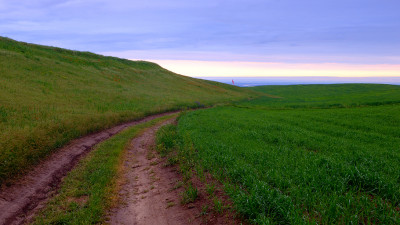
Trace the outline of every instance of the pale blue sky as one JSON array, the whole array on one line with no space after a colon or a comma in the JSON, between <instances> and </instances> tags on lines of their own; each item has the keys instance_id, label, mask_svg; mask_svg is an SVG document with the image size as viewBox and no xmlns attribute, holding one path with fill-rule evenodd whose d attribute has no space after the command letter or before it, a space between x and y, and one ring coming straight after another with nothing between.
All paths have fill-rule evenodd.
<instances>
[{"instance_id":1,"label":"pale blue sky","mask_svg":"<svg viewBox=\"0 0 400 225\"><path fill-rule=\"evenodd\" d=\"M149 0L145 1L113 0L0 0L0 35L23 41L137 59L165 59L223 61L244 61L302 63L319 63L323 62L336 63L371 64L400 64L400 0L232 0L228 1L218 0Z\"/></svg>"}]
</instances>

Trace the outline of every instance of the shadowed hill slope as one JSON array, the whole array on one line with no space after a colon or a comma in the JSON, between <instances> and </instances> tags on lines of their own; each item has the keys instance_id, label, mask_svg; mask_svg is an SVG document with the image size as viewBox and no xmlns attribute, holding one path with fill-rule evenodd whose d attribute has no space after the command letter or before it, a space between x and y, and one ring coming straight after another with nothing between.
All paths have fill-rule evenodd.
<instances>
[{"instance_id":1,"label":"shadowed hill slope","mask_svg":"<svg viewBox=\"0 0 400 225\"><path fill-rule=\"evenodd\" d=\"M139 118L145 115L187 107L196 107L251 97L257 95L252 91L224 84L182 76L164 69L156 64L143 61L133 61L111 57L106 57L87 52L81 52L52 47L29 44L0 37L0 184L8 178L22 172L56 149L75 138L122 122Z\"/></svg>"}]
</instances>

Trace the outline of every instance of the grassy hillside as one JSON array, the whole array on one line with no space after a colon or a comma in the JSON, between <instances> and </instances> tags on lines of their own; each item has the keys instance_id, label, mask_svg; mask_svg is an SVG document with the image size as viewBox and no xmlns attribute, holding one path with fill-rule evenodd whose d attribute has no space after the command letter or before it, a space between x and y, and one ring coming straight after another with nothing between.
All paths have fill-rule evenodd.
<instances>
[{"instance_id":1,"label":"grassy hillside","mask_svg":"<svg viewBox=\"0 0 400 225\"><path fill-rule=\"evenodd\" d=\"M319 108L342 107L348 107L372 105L378 105L400 103L400 86L396 85L376 84L332 84L328 85L272 85L252 87L249 89L281 97L279 98L272 98L266 97L260 98L256 101L251 101L251 106L253 107L257 105L261 107L278 108Z\"/></svg>"},{"instance_id":2,"label":"grassy hillside","mask_svg":"<svg viewBox=\"0 0 400 225\"><path fill-rule=\"evenodd\" d=\"M286 101L255 99L226 106L190 112L180 118L177 128L178 138L168 143L179 143L177 149L181 152L192 152L190 162L196 163L191 167L199 174L206 170L222 181L237 210L254 224L400 224L400 154L398 150L400 145L400 104L393 103L400 101L400 97L396 97L398 86L353 84L351 85L326 85L263 87L258 88L268 93L287 97ZM379 95L382 101L365 107L356 107L370 101ZM326 107L323 109L314 109L316 103L312 99L318 99L317 104ZM350 103L350 108L337 108L337 104L345 106Z\"/></svg>"},{"instance_id":3,"label":"grassy hillside","mask_svg":"<svg viewBox=\"0 0 400 225\"><path fill-rule=\"evenodd\" d=\"M153 63L141 61L132 61L110 57L106 57L87 52L72 51L59 48L35 45L14 41L10 39L0 37L0 179L0 184L8 178L24 171L32 165L36 163L55 149L60 147L70 140L91 132L125 121L136 119L149 114L186 107L195 107L213 104L219 102L237 100L253 96L254 92L228 85L181 76L168 71Z\"/></svg>"}]
</instances>

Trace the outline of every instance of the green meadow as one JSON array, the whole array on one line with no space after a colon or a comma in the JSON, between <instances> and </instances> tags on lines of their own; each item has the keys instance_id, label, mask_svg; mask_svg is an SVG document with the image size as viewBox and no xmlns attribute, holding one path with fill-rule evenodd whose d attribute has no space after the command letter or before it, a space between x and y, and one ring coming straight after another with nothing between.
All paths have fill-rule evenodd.
<instances>
[{"instance_id":1,"label":"green meadow","mask_svg":"<svg viewBox=\"0 0 400 225\"><path fill-rule=\"evenodd\" d=\"M388 104L400 103L400 86L396 85L374 84L330 84L326 85L278 85L258 86L249 88L249 89L269 94L278 97L272 98L266 96L250 102L241 102L241 106L247 106L265 108L337 108L363 106L372 106Z\"/></svg>"},{"instance_id":2,"label":"green meadow","mask_svg":"<svg viewBox=\"0 0 400 225\"><path fill-rule=\"evenodd\" d=\"M209 182L204 175L208 173L221 182L235 209L244 219L254 224L400 224L400 86L377 84L353 84L264 86L244 88L182 76L164 69L156 64L143 61L133 61L52 47L29 44L0 37L0 185L8 183L53 152L75 138L127 121L138 119L151 114L182 109L205 107L225 103L221 106L182 113L179 117L178 124L165 127L159 132L157 140L159 153L167 157L170 164L178 163L184 179L185 190L182 202L193 202L199 197L196 187L190 181L192 175L197 174L202 182ZM122 152L129 140L144 128L159 123L163 118L127 130L100 145L70 173L62 185L59 196L53 199L37 218L36 223L81 223L104 222L104 212L112 203L113 189ZM82 196L92 199L80 205L64 200L76 197L78 203ZM216 199L215 208L221 211L229 209Z\"/></svg>"},{"instance_id":3,"label":"green meadow","mask_svg":"<svg viewBox=\"0 0 400 225\"><path fill-rule=\"evenodd\" d=\"M399 86L388 85L344 84L335 85L260 86L251 89L281 97L272 99L263 97L254 100L237 102L229 106L224 106L190 112L180 117L176 132L173 148L180 152L190 152L190 169L201 175L206 171L222 182L238 213L253 224L400 224L400 105Z\"/></svg>"},{"instance_id":4,"label":"green meadow","mask_svg":"<svg viewBox=\"0 0 400 225\"><path fill-rule=\"evenodd\" d=\"M73 139L123 122L141 118L147 115L185 108L193 108L207 106L222 102L234 101L258 95L253 91L214 82L191 78L179 75L164 69L156 64L143 61L132 61L111 57L107 57L87 52L81 52L52 47L29 44L0 37L0 184L12 177L23 173L31 166L41 161L44 157Z\"/></svg>"}]
</instances>

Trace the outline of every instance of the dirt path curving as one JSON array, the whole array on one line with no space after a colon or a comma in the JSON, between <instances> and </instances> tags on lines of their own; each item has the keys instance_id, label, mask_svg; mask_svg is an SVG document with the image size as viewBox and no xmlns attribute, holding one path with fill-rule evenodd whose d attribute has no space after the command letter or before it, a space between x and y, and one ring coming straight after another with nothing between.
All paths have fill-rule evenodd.
<instances>
[{"instance_id":1,"label":"dirt path curving","mask_svg":"<svg viewBox=\"0 0 400 225\"><path fill-rule=\"evenodd\" d=\"M147 130L141 135L132 140L131 145L126 154L123 171L123 184L120 190L119 197L122 201L120 205L115 208L110 212L109 221L110 224L129 225L160 225L201 224L200 211L198 207L187 205L185 206L180 204L180 193L182 190L178 186L180 178L177 172L174 168L164 166L164 160L159 157L155 150L155 134L161 125L158 125ZM173 120L167 120L164 124L173 122Z\"/></svg>"},{"instance_id":2,"label":"dirt path curving","mask_svg":"<svg viewBox=\"0 0 400 225\"><path fill-rule=\"evenodd\" d=\"M146 122L159 117L175 113L171 112L150 116L140 120L119 125L115 127L93 134L81 138L73 141L53 154L27 174L19 179L9 187L3 187L0 191L0 224L21 224L31 217L39 209L43 207L47 199L55 193L62 179L77 163L82 157L91 150L93 146L107 139L125 129L131 126Z\"/></svg>"}]
</instances>

